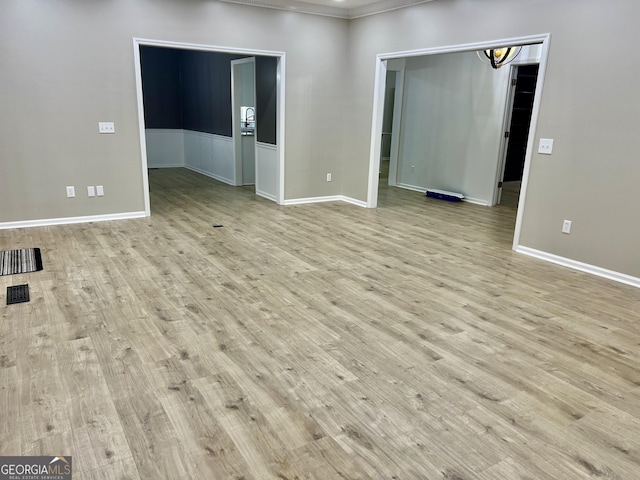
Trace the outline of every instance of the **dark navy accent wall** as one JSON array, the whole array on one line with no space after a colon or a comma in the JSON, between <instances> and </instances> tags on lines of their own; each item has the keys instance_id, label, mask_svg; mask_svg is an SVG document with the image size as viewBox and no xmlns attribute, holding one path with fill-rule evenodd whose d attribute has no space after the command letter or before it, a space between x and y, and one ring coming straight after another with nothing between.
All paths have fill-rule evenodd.
<instances>
[{"instance_id":1,"label":"dark navy accent wall","mask_svg":"<svg viewBox=\"0 0 640 480\"><path fill-rule=\"evenodd\" d=\"M258 56L256 59L256 117L257 141L274 145L277 144L276 140L277 136L276 125L277 87L277 58L273 57L264 57Z\"/></svg>"},{"instance_id":2,"label":"dark navy accent wall","mask_svg":"<svg viewBox=\"0 0 640 480\"><path fill-rule=\"evenodd\" d=\"M159 47L140 46L141 57L145 119L146 129L181 129L197 131L232 137L231 60L247 57L229 54L176 49ZM276 145L277 59L273 57L258 57L256 59L256 89L257 141Z\"/></svg>"},{"instance_id":3,"label":"dark navy accent wall","mask_svg":"<svg viewBox=\"0 0 640 480\"><path fill-rule=\"evenodd\" d=\"M144 112L146 128L159 129L182 129L182 101L180 91L180 73L181 51L174 49L145 46L140 46L143 89Z\"/></svg>"},{"instance_id":4,"label":"dark navy accent wall","mask_svg":"<svg viewBox=\"0 0 640 480\"><path fill-rule=\"evenodd\" d=\"M231 67L230 62L243 56L209 52L192 51L182 51L181 74L182 81L181 86L183 125L184 129L232 137Z\"/></svg>"}]
</instances>

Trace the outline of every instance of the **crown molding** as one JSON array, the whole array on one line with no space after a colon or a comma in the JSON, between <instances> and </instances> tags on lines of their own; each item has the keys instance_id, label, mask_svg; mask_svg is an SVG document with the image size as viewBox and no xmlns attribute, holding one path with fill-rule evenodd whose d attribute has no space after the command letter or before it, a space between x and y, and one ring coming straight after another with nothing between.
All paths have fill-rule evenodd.
<instances>
[{"instance_id":1,"label":"crown molding","mask_svg":"<svg viewBox=\"0 0 640 480\"><path fill-rule=\"evenodd\" d=\"M353 19L368 16L404 8L420 4L432 2L436 0L382 0L377 2L350 9L348 9L348 17L346 18Z\"/></svg>"},{"instance_id":2,"label":"crown molding","mask_svg":"<svg viewBox=\"0 0 640 480\"><path fill-rule=\"evenodd\" d=\"M220 0L229 3L233 3L257 7L268 8L322 16L326 16L345 19L353 19L399 9L419 4L432 2L436 0L383 0L358 7L352 8L344 8L305 2L297 0Z\"/></svg>"}]
</instances>

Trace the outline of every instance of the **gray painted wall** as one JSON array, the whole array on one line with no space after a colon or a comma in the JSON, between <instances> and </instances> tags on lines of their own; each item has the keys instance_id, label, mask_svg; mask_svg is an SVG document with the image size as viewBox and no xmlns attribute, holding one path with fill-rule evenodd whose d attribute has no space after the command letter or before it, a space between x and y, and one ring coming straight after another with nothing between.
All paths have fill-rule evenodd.
<instances>
[{"instance_id":1,"label":"gray painted wall","mask_svg":"<svg viewBox=\"0 0 640 480\"><path fill-rule=\"evenodd\" d=\"M350 75L352 94L348 99L353 127L345 153L349 163L343 174L343 194L362 200L366 199L367 179L361 172L368 169L371 122L354 122L358 118L371 118L376 54L460 44L551 32L550 52L536 138L555 138L554 155L533 155L521 240L521 245L635 276L640 277L640 223L637 218L640 138L636 131L640 118L640 102L633 79L640 70L640 55L626 55L613 63L603 60L610 57L612 45L634 45L634 19L640 15L640 4L633 0L619 0L614 3L603 0L518 0L485 0L481 2L450 0L445 2L438 1L404 9L354 20L350 25L351 70ZM562 219L573 220L572 235L561 234Z\"/></svg>"},{"instance_id":2,"label":"gray painted wall","mask_svg":"<svg viewBox=\"0 0 640 480\"><path fill-rule=\"evenodd\" d=\"M340 193L339 175L328 185L325 179L326 168L339 173L344 143L343 110L337 107L345 96L348 27L345 20L212 1L130 0L119 2L81 2L70 0L4 0L0 6L0 146L0 222L7 222L143 211L144 205L132 38L137 37L240 48L286 51L287 57L287 125L285 199ZM86 198L86 185L105 185L105 198ZM98 135L98 121L115 121L116 135ZM65 198L65 185L76 185L76 199Z\"/></svg>"},{"instance_id":3,"label":"gray painted wall","mask_svg":"<svg viewBox=\"0 0 640 480\"><path fill-rule=\"evenodd\" d=\"M503 122L509 82L509 68L495 70L480 62L474 51L408 58L406 62L403 93L402 126L399 136L398 184L416 187L438 189L461 193L470 200L488 205L492 203L498 168L500 148L503 141Z\"/></svg>"}]
</instances>

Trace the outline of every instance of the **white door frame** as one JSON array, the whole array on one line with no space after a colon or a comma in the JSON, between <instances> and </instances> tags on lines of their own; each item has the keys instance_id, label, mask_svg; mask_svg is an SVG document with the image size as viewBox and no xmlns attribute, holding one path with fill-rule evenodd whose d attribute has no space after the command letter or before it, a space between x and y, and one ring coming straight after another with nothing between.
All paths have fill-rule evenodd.
<instances>
[{"instance_id":1,"label":"white door frame","mask_svg":"<svg viewBox=\"0 0 640 480\"><path fill-rule=\"evenodd\" d=\"M379 183L379 168L381 144L382 123L387 66L385 60L438 54L480 50L500 47L506 45L521 45L538 43L542 45L541 49L540 66L536 87L529 137L527 145L524 168L512 248L515 250L519 245L527 188L537 126L550 42L551 35L548 33L535 35L464 44L379 54L376 58L376 67L370 149L369 175L367 197L367 208L376 208Z\"/></svg>"},{"instance_id":2,"label":"white door frame","mask_svg":"<svg viewBox=\"0 0 640 480\"><path fill-rule=\"evenodd\" d=\"M235 86L235 66L250 63L254 65L253 94L255 110L256 87L255 56L231 61L231 86L232 108L232 134L234 145L234 185L241 186L244 184L242 146L242 141L241 128L238 116L240 105L237 105ZM254 165L257 158L256 149L257 151L257 143L256 139L257 127L254 131Z\"/></svg>"},{"instance_id":3,"label":"white door frame","mask_svg":"<svg viewBox=\"0 0 640 480\"><path fill-rule=\"evenodd\" d=\"M507 89L507 98L504 116L503 128L503 132L509 132L512 118L516 87L514 83L514 79L517 79L518 65L509 65L510 70L509 75L509 83ZM506 158L510 139L503 136L502 142L500 147L499 156L499 162L497 172L497 176L495 184L493 199L491 206L499 204L502 196L502 188L500 185L503 181L504 174L506 166Z\"/></svg>"},{"instance_id":4,"label":"white door frame","mask_svg":"<svg viewBox=\"0 0 640 480\"><path fill-rule=\"evenodd\" d=\"M397 183L397 170L399 154L399 139L402 128L402 116L404 92L404 82L405 70L404 65L397 70L390 68L386 70L396 71L396 79L392 125L392 132L390 152L390 161L388 179L388 186L395 186Z\"/></svg>"},{"instance_id":5,"label":"white door frame","mask_svg":"<svg viewBox=\"0 0 640 480\"><path fill-rule=\"evenodd\" d=\"M277 96L278 100L276 110L277 148L278 159L277 190L276 200L279 205L284 204L285 132L285 52L235 48L159 40L137 38L133 37L133 43L139 130L141 153L141 162L145 211L145 216L150 216L149 186L144 111L141 62L140 55L140 46L153 46L186 50L194 50L236 54L250 56L268 56L277 58Z\"/></svg>"}]
</instances>

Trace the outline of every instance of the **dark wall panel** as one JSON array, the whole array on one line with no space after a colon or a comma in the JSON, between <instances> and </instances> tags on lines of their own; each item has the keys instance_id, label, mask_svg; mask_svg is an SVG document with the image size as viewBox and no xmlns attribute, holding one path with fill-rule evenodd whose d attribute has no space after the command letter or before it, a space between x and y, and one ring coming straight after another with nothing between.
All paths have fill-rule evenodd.
<instances>
[{"instance_id":1,"label":"dark wall panel","mask_svg":"<svg viewBox=\"0 0 640 480\"><path fill-rule=\"evenodd\" d=\"M165 129L182 129L182 106L180 88L180 64L181 50L146 46L140 46L143 89L143 97L146 128Z\"/></svg>"},{"instance_id":2,"label":"dark wall panel","mask_svg":"<svg viewBox=\"0 0 640 480\"><path fill-rule=\"evenodd\" d=\"M277 136L276 125L277 85L277 58L273 57L256 57L256 89L257 141L270 144L275 145Z\"/></svg>"},{"instance_id":3,"label":"dark wall panel","mask_svg":"<svg viewBox=\"0 0 640 480\"><path fill-rule=\"evenodd\" d=\"M229 54L194 51L183 51L181 71L182 81L183 129L198 131L232 137L231 69L230 61L241 57Z\"/></svg>"},{"instance_id":4,"label":"dark wall panel","mask_svg":"<svg viewBox=\"0 0 640 480\"><path fill-rule=\"evenodd\" d=\"M245 57L231 54L185 50L158 47L142 46L141 57L146 128L184 129L232 137L231 60ZM277 136L276 128L277 82L277 59L272 57L256 57L256 89L257 141L275 145Z\"/></svg>"}]
</instances>

